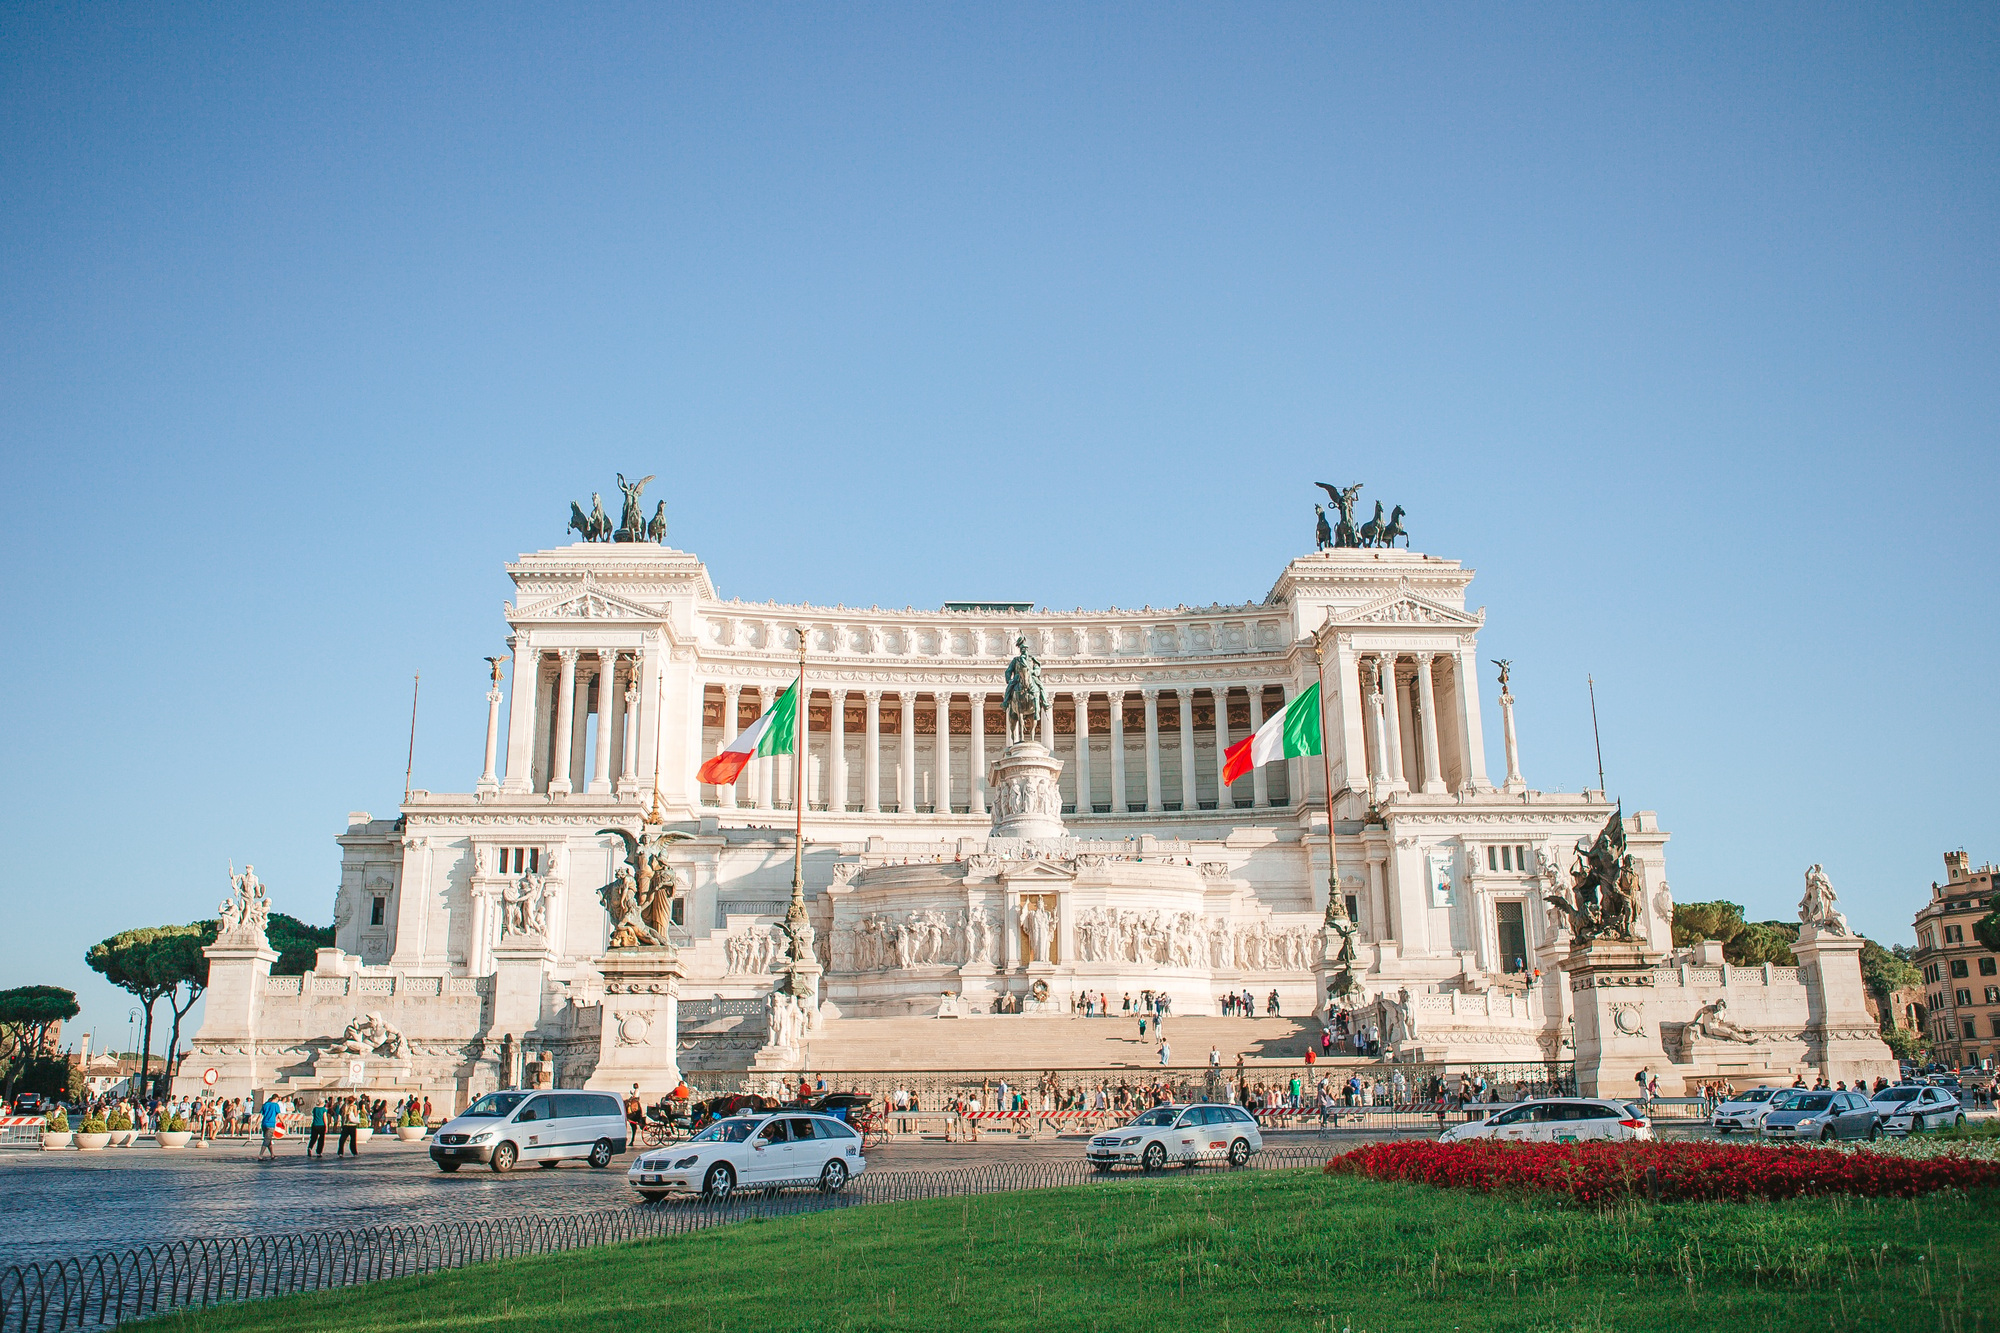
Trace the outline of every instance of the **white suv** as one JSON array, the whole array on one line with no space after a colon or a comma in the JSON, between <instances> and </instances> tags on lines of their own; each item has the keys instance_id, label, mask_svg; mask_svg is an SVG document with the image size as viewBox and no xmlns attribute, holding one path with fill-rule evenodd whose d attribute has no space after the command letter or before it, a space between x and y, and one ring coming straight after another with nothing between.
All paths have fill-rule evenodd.
<instances>
[{"instance_id":1,"label":"white suv","mask_svg":"<svg viewBox=\"0 0 2000 1333\"><path fill-rule=\"evenodd\" d=\"M1885 1133L1904 1134L1935 1128L1948 1128L1965 1121L1960 1102L1947 1090L1938 1086L1905 1084L1883 1089L1872 1096L1870 1106L1880 1114L1879 1125Z\"/></svg>"},{"instance_id":2,"label":"white suv","mask_svg":"<svg viewBox=\"0 0 2000 1333\"><path fill-rule=\"evenodd\" d=\"M506 1172L522 1161L550 1168L567 1157L587 1160L592 1167L604 1168L627 1147L628 1127L620 1100L609 1092L506 1090L483 1095L468 1109L442 1126L433 1138L430 1154L440 1170L450 1174L469 1161L489 1165L494 1172Z\"/></svg>"},{"instance_id":3,"label":"white suv","mask_svg":"<svg viewBox=\"0 0 2000 1333\"><path fill-rule=\"evenodd\" d=\"M628 1180L648 1202L672 1192L699 1192L713 1199L727 1199L737 1188L762 1189L807 1185L835 1194L866 1168L860 1136L836 1117L804 1111L736 1115L713 1123L690 1141L649 1151L628 1168Z\"/></svg>"},{"instance_id":4,"label":"white suv","mask_svg":"<svg viewBox=\"0 0 2000 1333\"><path fill-rule=\"evenodd\" d=\"M1158 1170L1171 1161L1191 1166L1202 1161L1224 1161L1239 1167L1262 1148L1261 1135L1253 1116L1238 1106L1218 1104L1163 1106L1144 1112L1124 1128L1092 1137L1086 1151L1087 1160L1100 1173L1121 1165L1137 1166L1145 1170Z\"/></svg>"}]
</instances>

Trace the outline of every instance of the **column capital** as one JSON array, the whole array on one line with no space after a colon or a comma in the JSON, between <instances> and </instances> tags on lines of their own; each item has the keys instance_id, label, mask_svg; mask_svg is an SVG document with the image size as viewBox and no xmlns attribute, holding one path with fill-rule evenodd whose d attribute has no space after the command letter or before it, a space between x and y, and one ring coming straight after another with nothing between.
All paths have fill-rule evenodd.
<instances>
[{"instance_id":1,"label":"column capital","mask_svg":"<svg viewBox=\"0 0 2000 1333\"><path fill-rule=\"evenodd\" d=\"M879 704L885 693L881 688L865 689L863 694L866 701L871 704Z\"/></svg>"},{"instance_id":2,"label":"column capital","mask_svg":"<svg viewBox=\"0 0 2000 1333\"><path fill-rule=\"evenodd\" d=\"M1415 659L1420 670L1428 671L1438 654L1435 650L1417 651L1412 655Z\"/></svg>"},{"instance_id":3,"label":"column capital","mask_svg":"<svg viewBox=\"0 0 2000 1333\"><path fill-rule=\"evenodd\" d=\"M565 647L556 651L559 659L565 666L573 666L578 659L581 651L575 647Z\"/></svg>"},{"instance_id":4,"label":"column capital","mask_svg":"<svg viewBox=\"0 0 2000 1333\"><path fill-rule=\"evenodd\" d=\"M827 692L831 701L838 703L844 702L849 692L846 688L841 688L829 687Z\"/></svg>"},{"instance_id":5,"label":"column capital","mask_svg":"<svg viewBox=\"0 0 2000 1333\"><path fill-rule=\"evenodd\" d=\"M1130 691L1126 689L1113 686L1106 688L1107 697L1115 703L1121 702Z\"/></svg>"},{"instance_id":6,"label":"column capital","mask_svg":"<svg viewBox=\"0 0 2000 1333\"><path fill-rule=\"evenodd\" d=\"M1161 688L1156 686L1144 686L1140 691L1145 700L1149 702L1153 702L1157 700L1161 692Z\"/></svg>"},{"instance_id":7,"label":"column capital","mask_svg":"<svg viewBox=\"0 0 2000 1333\"><path fill-rule=\"evenodd\" d=\"M735 697L739 696L742 688L741 684L730 682L732 683L725 683L723 687L724 691L727 696Z\"/></svg>"},{"instance_id":8,"label":"column capital","mask_svg":"<svg viewBox=\"0 0 2000 1333\"><path fill-rule=\"evenodd\" d=\"M779 687L771 685L758 685L757 689L761 699L767 705L776 697Z\"/></svg>"},{"instance_id":9,"label":"column capital","mask_svg":"<svg viewBox=\"0 0 2000 1333\"><path fill-rule=\"evenodd\" d=\"M987 691L970 691L967 696L972 703L983 706L989 696Z\"/></svg>"}]
</instances>

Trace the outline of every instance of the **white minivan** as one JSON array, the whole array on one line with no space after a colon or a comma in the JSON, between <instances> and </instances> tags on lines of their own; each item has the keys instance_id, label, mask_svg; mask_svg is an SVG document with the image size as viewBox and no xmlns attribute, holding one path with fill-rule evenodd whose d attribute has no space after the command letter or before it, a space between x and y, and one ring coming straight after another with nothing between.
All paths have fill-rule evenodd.
<instances>
[{"instance_id":1,"label":"white minivan","mask_svg":"<svg viewBox=\"0 0 2000 1333\"><path fill-rule=\"evenodd\" d=\"M608 1167L614 1156L626 1150L628 1126L620 1099L611 1093L568 1090L506 1090L487 1094L445 1125L434 1136L429 1153L441 1171L451 1173L467 1162L487 1163L494 1172L506 1172L522 1161L552 1168L563 1159L583 1159L596 1168Z\"/></svg>"}]
</instances>

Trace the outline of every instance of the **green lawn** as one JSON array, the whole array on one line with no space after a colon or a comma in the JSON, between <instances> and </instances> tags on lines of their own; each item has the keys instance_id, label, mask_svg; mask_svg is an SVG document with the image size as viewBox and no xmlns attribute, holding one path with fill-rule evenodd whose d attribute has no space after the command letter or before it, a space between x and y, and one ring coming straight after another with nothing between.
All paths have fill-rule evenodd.
<instances>
[{"instance_id":1,"label":"green lawn","mask_svg":"<svg viewBox=\"0 0 2000 1333\"><path fill-rule=\"evenodd\" d=\"M1290 1172L1260 1172L848 1209L724 1227L697 1234L165 1318L155 1325L214 1333L230 1329L507 1331L614 1330L618 1333L753 1333L760 1330L1332 1330L1336 1333L1477 1330L1966 1330L2000 1324L1980 1308L2000 1277L1993 1194L1900 1201L1815 1200L1784 1203L1640 1205L1603 1213L1554 1204Z\"/></svg>"}]
</instances>

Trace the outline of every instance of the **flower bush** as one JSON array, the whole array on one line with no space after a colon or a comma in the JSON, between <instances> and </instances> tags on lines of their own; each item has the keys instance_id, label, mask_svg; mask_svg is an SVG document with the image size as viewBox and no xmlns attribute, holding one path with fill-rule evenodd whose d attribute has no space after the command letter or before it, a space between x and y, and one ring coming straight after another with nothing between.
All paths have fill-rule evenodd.
<instances>
[{"instance_id":1,"label":"flower bush","mask_svg":"<svg viewBox=\"0 0 2000 1333\"><path fill-rule=\"evenodd\" d=\"M1394 1142L1367 1145L1330 1160L1325 1172L1483 1191L1508 1190L1563 1195L1582 1203L1603 1204L1654 1194L1665 1200L1785 1199L1804 1195L1914 1196L1942 1189L2000 1184L2000 1163L1954 1155L1920 1158L1888 1152L1854 1152L1813 1147L1761 1147L1692 1141L1555 1144Z\"/></svg>"}]
</instances>

